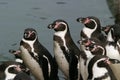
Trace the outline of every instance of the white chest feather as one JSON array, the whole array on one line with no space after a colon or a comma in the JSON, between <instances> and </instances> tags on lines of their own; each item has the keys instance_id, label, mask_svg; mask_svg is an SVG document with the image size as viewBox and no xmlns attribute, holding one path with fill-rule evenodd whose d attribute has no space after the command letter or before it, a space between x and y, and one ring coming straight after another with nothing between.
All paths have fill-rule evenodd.
<instances>
[{"instance_id":1,"label":"white chest feather","mask_svg":"<svg viewBox=\"0 0 120 80\"><path fill-rule=\"evenodd\" d=\"M22 50L21 56L22 54L22 58L27 67L29 68L32 73L35 77L36 79L40 80L44 80L44 79L41 67L40 66L38 63L38 61L37 63L35 59L32 58L34 57L31 57L31 56L27 50L28 49L26 49L22 46L20 46L21 52Z\"/></svg>"},{"instance_id":2,"label":"white chest feather","mask_svg":"<svg viewBox=\"0 0 120 80\"><path fill-rule=\"evenodd\" d=\"M66 59L64 54L63 53L63 52L60 47L58 43L54 41L54 54L59 67L64 74L68 77L69 73L69 65Z\"/></svg>"},{"instance_id":3,"label":"white chest feather","mask_svg":"<svg viewBox=\"0 0 120 80\"><path fill-rule=\"evenodd\" d=\"M34 50L34 46L33 48L34 43L36 40L36 39L33 41L27 41L23 38L22 40L26 43L28 43L29 44L31 48L31 52L33 52L34 56L38 56L38 55Z\"/></svg>"},{"instance_id":4,"label":"white chest feather","mask_svg":"<svg viewBox=\"0 0 120 80\"><path fill-rule=\"evenodd\" d=\"M106 52L107 54L106 55L111 58L113 59L117 59L120 60L120 54L118 50L118 49L111 45L111 46L108 45L104 48L106 48Z\"/></svg>"}]
</instances>

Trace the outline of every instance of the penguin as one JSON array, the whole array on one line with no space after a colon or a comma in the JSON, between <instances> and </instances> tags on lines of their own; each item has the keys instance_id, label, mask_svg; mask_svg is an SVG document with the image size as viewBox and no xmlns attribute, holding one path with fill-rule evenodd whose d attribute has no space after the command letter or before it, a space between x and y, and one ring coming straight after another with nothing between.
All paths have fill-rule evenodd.
<instances>
[{"instance_id":1,"label":"penguin","mask_svg":"<svg viewBox=\"0 0 120 80\"><path fill-rule=\"evenodd\" d=\"M21 65L13 64L8 66L7 66L5 70L5 74L6 76L5 80L33 80L29 77L31 76L29 76L25 73L23 72L20 66Z\"/></svg>"},{"instance_id":2,"label":"penguin","mask_svg":"<svg viewBox=\"0 0 120 80\"><path fill-rule=\"evenodd\" d=\"M53 37L54 51L54 55L59 68L65 76L67 80L78 80L80 79L80 75L79 62L80 59L79 59L81 52L79 48L77 47L72 38L70 32L68 23L64 20L60 19L58 19L56 20L52 23L48 25L49 30L50 29L54 29L55 32Z\"/></svg>"},{"instance_id":3,"label":"penguin","mask_svg":"<svg viewBox=\"0 0 120 80\"><path fill-rule=\"evenodd\" d=\"M85 18L83 17L77 18L77 22L82 22L80 23L84 24L84 26L82 30L81 31L80 36L82 40L86 38L95 38L101 41L101 42L105 42L106 40L105 35L102 33L100 21L97 17L91 16L86 17Z\"/></svg>"},{"instance_id":4,"label":"penguin","mask_svg":"<svg viewBox=\"0 0 120 80\"><path fill-rule=\"evenodd\" d=\"M29 77L29 78L31 77L24 72L26 68L24 67L22 67L24 66L19 63L14 61L2 61L0 65L0 80L7 80L12 79L13 80L18 73L19 73L14 67L18 65L19 65L19 69L20 69L22 73L20 74L24 73L22 74L25 74L25 77ZM28 80L27 78L26 80ZM31 80L30 78L29 80Z\"/></svg>"},{"instance_id":5,"label":"penguin","mask_svg":"<svg viewBox=\"0 0 120 80\"><path fill-rule=\"evenodd\" d=\"M37 80L59 80L58 76L57 73L58 75L58 70L57 65L54 59L48 50L39 42L37 33L35 29L31 28L26 28L24 32L23 38L22 39L20 43L21 56L26 66L28 67L35 78Z\"/></svg>"},{"instance_id":6,"label":"penguin","mask_svg":"<svg viewBox=\"0 0 120 80\"><path fill-rule=\"evenodd\" d=\"M80 40L90 39L94 39L99 41L99 43L100 41L102 45L106 42L106 38L104 34L102 33L101 28L100 20L96 17L92 16L87 16L89 17L80 17L76 19L78 21L76 22L81 22L84 26L82 30L80 32ZM87 73L85 69L83 68L85 68L85 64L84 63L86 62L86 58L84 59L85 58L81 58L80 62L81 68L81 73L84 80L85 80L88 78L84 75L87 75ZM85 45L80 45L80 49L83 51L84 51L85 54L83 55L90 56L91 56L92 52L91 54L91 51L87 50L86 49Z\"/></svg>"},{"instance_id":7,"label":"penguin","mask_svg":"<svg viewBox=\"0 0 120 80\"><path fill-rule=\"evenodd\" d=\"M109 58L120 60L120 45L118 40L116 40L115 36L115 32L116 32L113 25L108 25L102 29L106 34L107 35L106 38L107 36L107 41L105 45L106 52L106 56L111 57Z\"/></svg>"},{"instance_id":8,"label":"penguin","mask_svg":"<svg viewBox=\"0 0 120 80\"><path fill-rule=\"evenodd\" d=\"M108 57L107 57L103 55L97 55L95 56L94 56L88 59L87 62L88 76L87 80L117 80L116 77L113 72L110 66L108 65L111 64L111 63Z\"/></svg>"}]
</instances>

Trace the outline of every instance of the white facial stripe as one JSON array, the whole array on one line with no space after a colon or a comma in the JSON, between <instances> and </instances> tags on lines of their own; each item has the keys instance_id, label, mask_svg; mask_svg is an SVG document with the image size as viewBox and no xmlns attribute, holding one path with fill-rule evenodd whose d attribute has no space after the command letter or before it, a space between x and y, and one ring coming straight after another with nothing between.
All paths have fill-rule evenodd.
<instances>
[{"instance_id":1,"label":"white facial stripe","mask_svg":"<svg viewBox=\"0 0 120 80\"><path fill-rule=\"evenodd\" d=\"M64 24L66 27L67 28L63 31L59 31L54 33L54 35L61 37L61 38L63 41L64 46L67 51L68 49L66 45L65 36L66 32L67 34L68 26L63 22L59 22L60 24Z\"/></svg>"},{"instance_id":2,"label":"white facial stripe","mask_svg":"<svg viewBox=\"0 0 120 80\"><path fill-rule=\"evenodd\" d=\"M42 56L47 59L48 65L48 69L49 75L50 77L51 67L51 66L48 58L44 55Z\"/></svg>"},{"instance_id":3,"label":"white facial stripe","mask_svg":"<svg viewBox=\"0 0 120 80\"><path fill-rule=\"evenodd\" d=\"M12 67L16 67L18 65L10 65L5 69L5 73L6 77L5 80L13 80L16 75L17 74L9 73L8 70L11 66Z\"/></svg>"},{"instance_id":4,"label":"white facial stripe","mask_svg":"<svg viewBox=\"0 0 120 80\"><path fill-rule=\"evenodd\" d=\"M84 26L83 31L87 36L89 38L91 38L92 33L96 30L97 26L98 26L95 20L93 19L89 19L95 23L95 27L96 28L92 29L85 27Z\"/></svg>"},{"instance_id":5,"label":"white facial stripe","mask_svg":"<svg viewBox=\"0 0 120 80\"><path fill-rule=\"evenodd\" d=\"M106 58L102 58L98 60L97 60L94 65L92 69L93 69L93 78L95 78L100 77L105 75L105 73L109 72L105 69L107 68L101 67L101 68L97 66L97 63L103 60L106 60Z\"/></svg>"}]
</instances>

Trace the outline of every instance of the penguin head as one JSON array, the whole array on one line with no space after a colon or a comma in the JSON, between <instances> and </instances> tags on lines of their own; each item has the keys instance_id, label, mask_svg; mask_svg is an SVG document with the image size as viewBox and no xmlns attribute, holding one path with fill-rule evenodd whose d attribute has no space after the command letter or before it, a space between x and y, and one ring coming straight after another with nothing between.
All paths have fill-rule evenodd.
<instances>
[{"instance_id":1,"label":"penguin head","mask_svg":"<svg viewBox=\"0 0 120 80\"><path fill-rule=\"evenodd\" d=\"M26 41L27 40L31 41L36 39L37 37L37 33L35 29L31 28L26 28L28 29L25 29L23 37Z\"/></svg>"},{"instance_id":2,"label":"penguin head","mask_svg":"<svg viewBox=\"0 0 120 80\"><path fill-rule=\"evenodd\" d=\"M93 16L89 16L87 17L83 17L77 18L77 22L80 22L84 24L85 26L86 27L90 29L94 29L98 27L99 29L100 23L100 22L98 18Z\"/></svg>"},{"instance_id":3,"label":"penguin head","mask_svg":"<svg viewBox=\"0 0 120 80\"><path fill-rule=\"evenodd\" d=\"M17 74L21 72L22 70L21 66L18 64L12 64L8 66L7 66L5 70L5 76L6 74L5 80L13 80Z\"/></svg>"},{"instance_id":4,"label":"penguin head","mask_svg":"<svg viewBox=\"0 0 120 80\"><path fill-rule=\"evenodd\" d=\"M9 80L9 79L13 80L18 73L17 69L16 71L17 65L16 64L12 64L8 66L7 66L5 70L5 77L6 75L5 80Z\"/></svg>"},{"instance_id":5,"label":"penguin head","mask_svg":"<svg viewBox=\"0 0 120 80\"><path fill-rule=\"evenodd\" d=\"M82 40L81 39L80 44L84 45L86 50L90 51L92 55L104 55L106 51L105 52L105 48L101 45L99 41L95 39L84 39L86 40Z\"/></svg>"},{"instance_id":6,"label":"penguin head","mask_svg":"<svg viewBox=\"0 0 120 80\"><path fill-rule=\"evenodd\" d=\"M65 31L68 27L68 25L66 21L59 19L57 20L56 20L51 24L48 25L49 30L50 29L54 29L56 32Z\"/></svg>"},{"instance_id":7,"label":"penguin head","mask_svg":"<svg viewBox=\"0 0 120 80\"><path fill-rule=\"evenodd\" d=\"M7 66L5 70L5 74L7 75L8 73L11 74L17 74L18 73L16 69L14 69L18 66L16 64L12 64L12 65Z\"/></svg>"}]
</instances>

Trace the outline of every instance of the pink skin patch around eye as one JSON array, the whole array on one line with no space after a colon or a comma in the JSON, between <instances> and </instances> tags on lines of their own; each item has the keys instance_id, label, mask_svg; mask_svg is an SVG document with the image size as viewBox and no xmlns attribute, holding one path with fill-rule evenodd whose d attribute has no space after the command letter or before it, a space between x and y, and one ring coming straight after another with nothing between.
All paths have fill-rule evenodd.
<instances>
[{"instance_id":1,"label":"pink skin patch around eye","mask_svg":"<svg viewBox=\"0 0 120 80\"><path fill-rule=\"evenodd\" d=\"M85 19L84 24L86 24L90 22L91 20L88 18L86 18L86 21Z\"/></svg>"},{"instance_id":2,"label":"pink skin patch around eye","mask_svg":"<svg viewBox=\"0 0 120 80\"><path fill-rule=\"evenodd\" d=\"M56 22L56 24L54 28L55 29L62 23Z\"/></svg>"},{"instance_id":3,"label":"pink skin patch around eye","mask_svg":"<svg viewBox=\"0 0 120 80\"><path fill-rule=\"evenodd\" d=\"M30 37L33 32L34 31L31 32L30 30L29 33L28 37Z\"/></svg>"}]
</instances>

